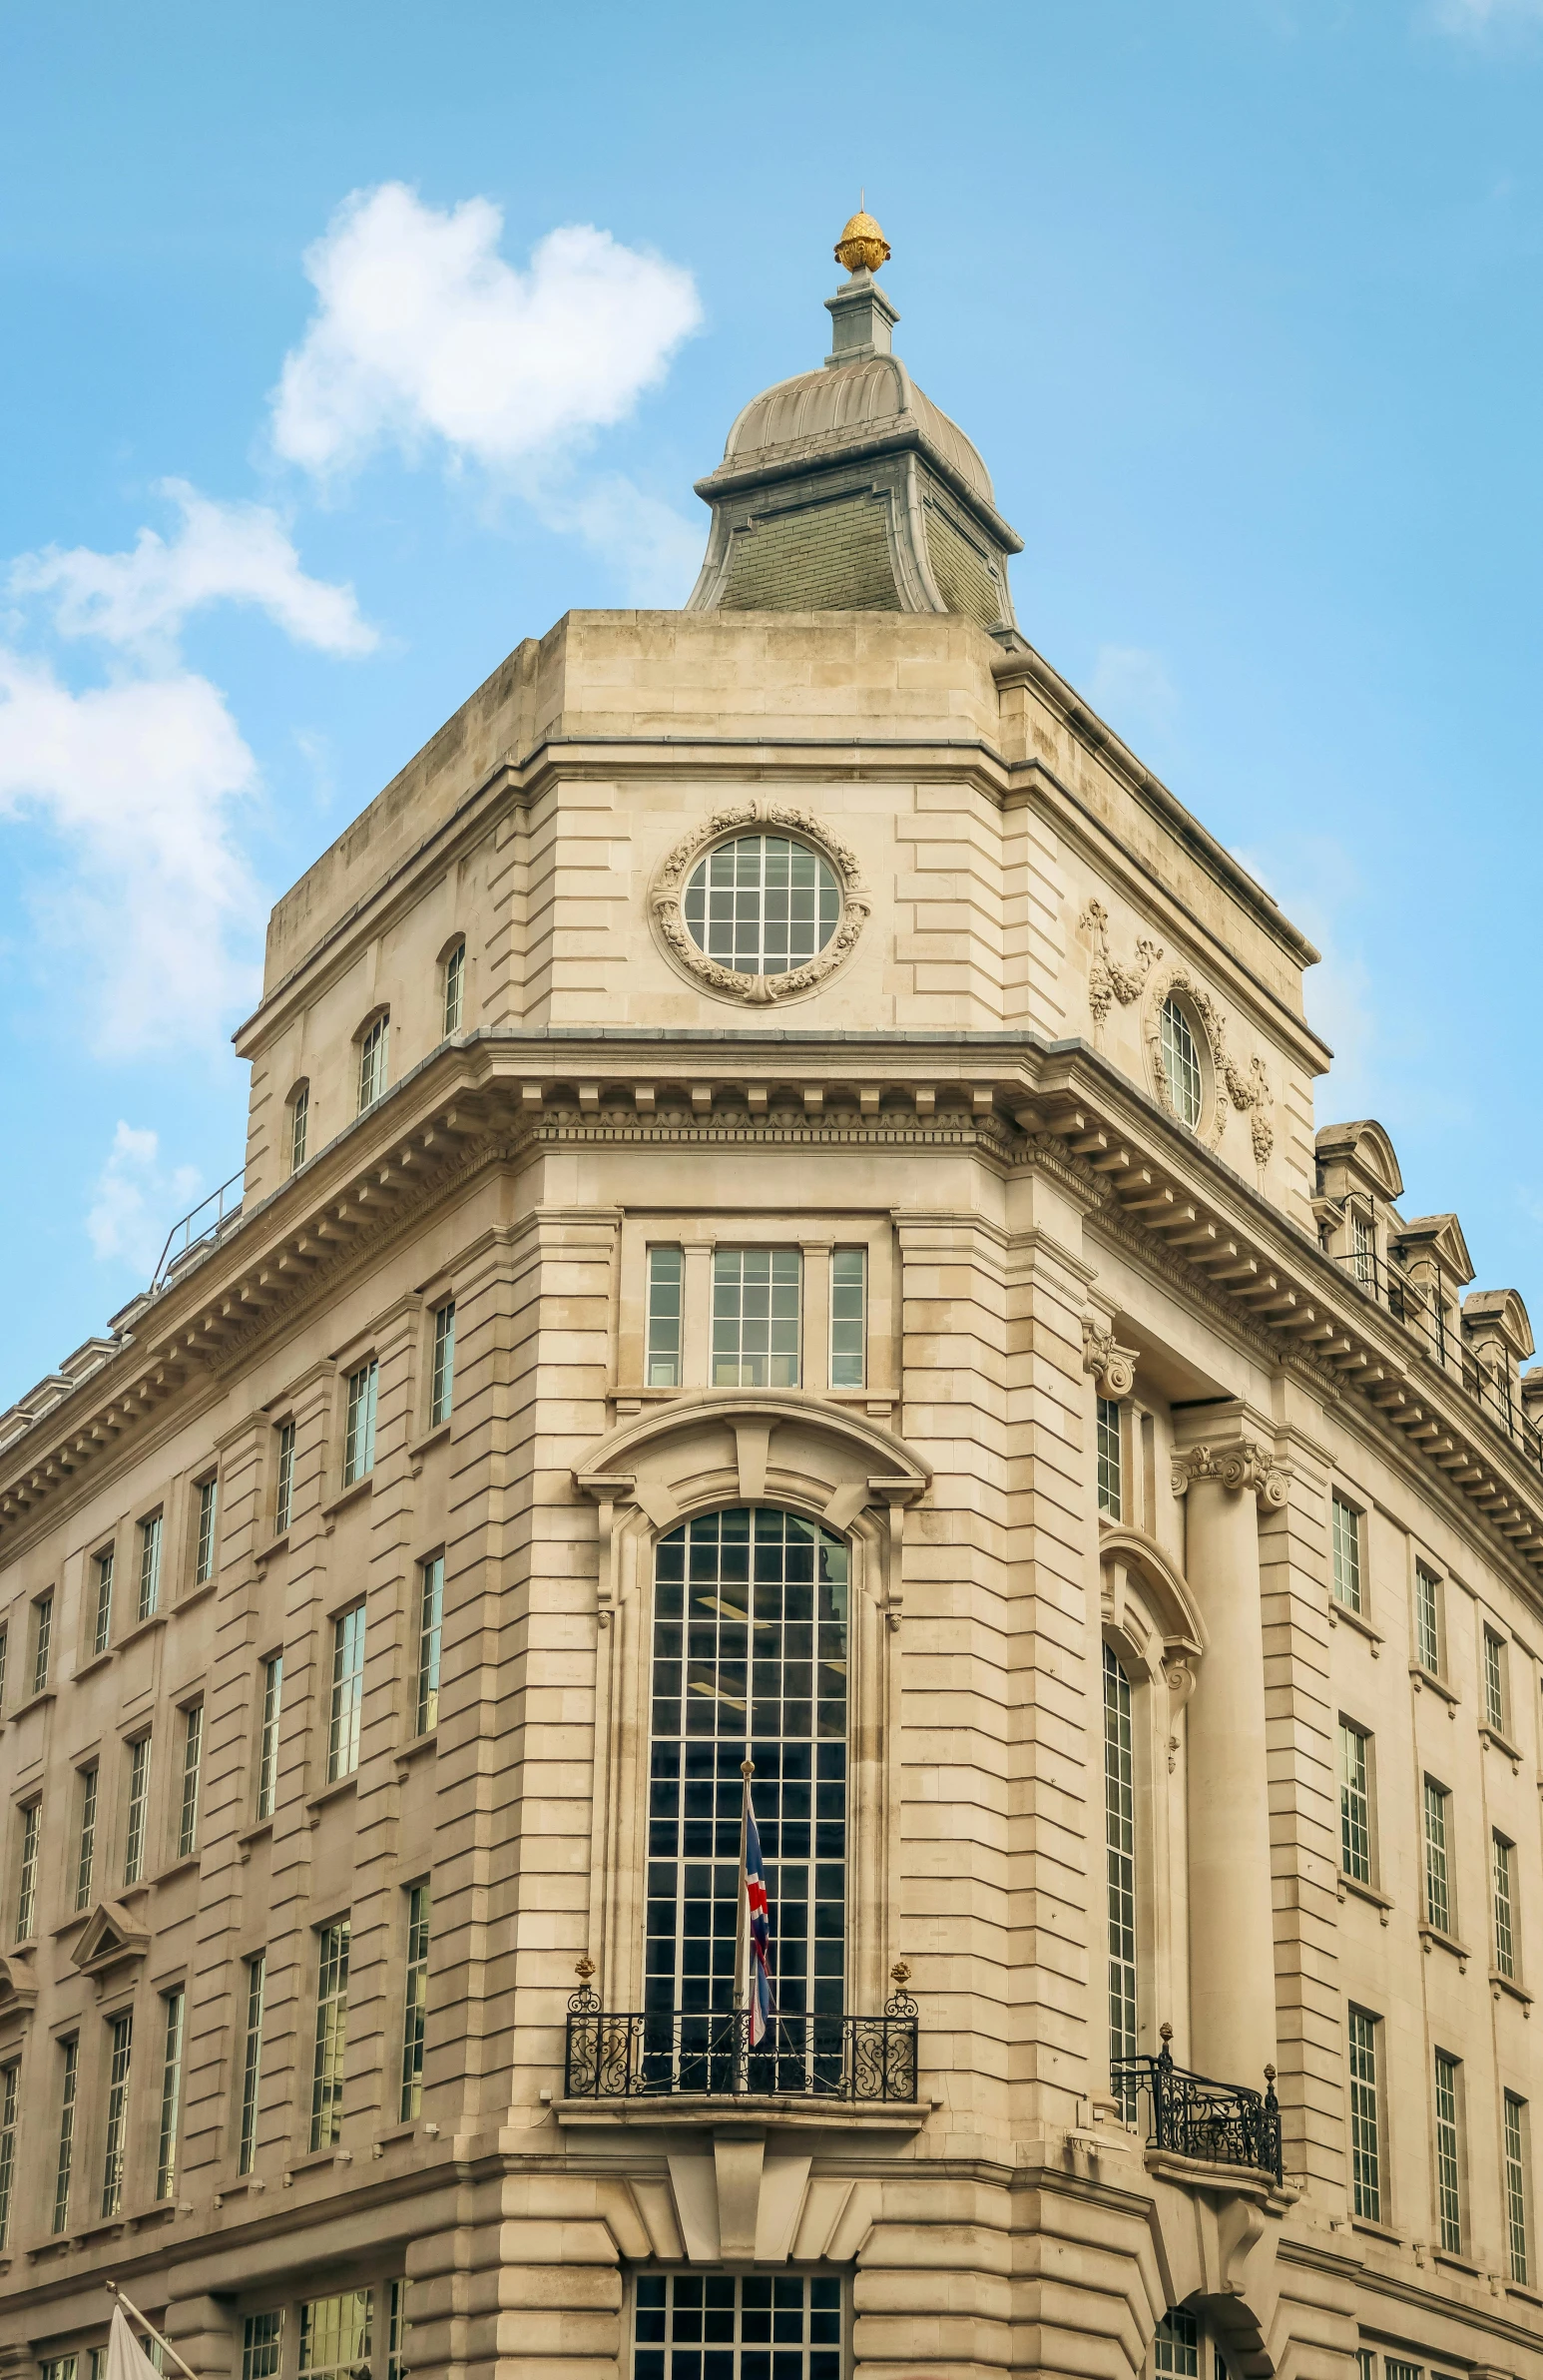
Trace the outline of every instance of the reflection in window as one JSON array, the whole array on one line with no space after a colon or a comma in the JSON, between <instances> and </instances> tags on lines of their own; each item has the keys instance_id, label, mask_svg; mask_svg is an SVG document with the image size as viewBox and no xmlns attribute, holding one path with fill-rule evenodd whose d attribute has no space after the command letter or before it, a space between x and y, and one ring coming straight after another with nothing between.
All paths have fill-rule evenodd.
<instances>
[{"instance_id":1,"label":"reflection in window","mask_svg":"<svg viewBox=\"0 0 1543 2380\"><path fill-rule=\"evenodd\" d=\"M280 2369L282 2312L276 2309L248 2316L245 2320L243 2349L242 2380L276 2380Z\"/></svg>"},{"instance_id":2,"label":"reflection in window","mask_svg":"<svg viewBox=\"0 0 1543 2380\"><path fill-rule=\"evenodd\" d=\"M73 2158L73 2140L79 2070L79 2037L70 2037L61 2043L61 2084L60 2119L56 2157L51 2232L57 2235L67 2230Z\"/></svg>"},{"instance_id":3,"label":"reflection in window","mask_svg":"<svg viewBox=\"0 0 1543 2380\"><path fill-rule=\"evenodd\" d=\"M299 2373L311 2380L353 2380L360 2367L369 2365L372 2348L372 2298L369 2289L358 2289L299 2305Z\"/></svg>"},{"instance_id":4,"label":"reflection in window","mask_svg":"<svg viewBox=\"0 0 1543 2380\"><path fill-rule=\"evenodd\" d=\"M347 1996L350 1926L346 1919L320 1929L318 1940L318 1981L313 2063L312 2102L309 2141L310 2151L336 2145L340 2137L346 2045Z\"/></svg>"},{"instance_id":5,"label":"reflection in window","mask_svg":"<svg viewBox=\"0 0 1543 2380\"><path fill-rule=\"evenodd\" d=\"M355 1773L359 1761L365 1633L365 1607L361 1602L338 1616L333 1624L333 1647L328 1742L327 1777L330 1783Z\"/></svg>"},{"instance_id":6,"label":"reflection in window","mask_svg":"<svg viewBox=\"0 0 1543 2380\"><path fill-rule=\"evenodd\" d=\"M104 2162L100 2212L103 2220L118 2215L122 2206L127 2128L128 2092L132 2045L132 2010L110 2019L108 2054L108 2086L104 2140Z\"/></svg>"}]
</instances>

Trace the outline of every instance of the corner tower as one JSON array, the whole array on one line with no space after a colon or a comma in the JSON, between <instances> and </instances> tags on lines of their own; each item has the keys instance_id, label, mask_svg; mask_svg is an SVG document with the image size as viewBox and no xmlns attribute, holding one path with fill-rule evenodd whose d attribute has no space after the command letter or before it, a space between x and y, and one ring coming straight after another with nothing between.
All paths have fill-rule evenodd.
<instances>
[{"instance_id":1,"label":"corner tower","mask_svg":"<svg viewBox=\"0 0 1543 2380\"><path fill-rule=\"evenodd\" d=\"M1023 542L996 509L990 475L972 442L917 386L890 343L898 312L873 275L892 254L875 220L861 211L848 222L833 254L850 276L825 302L832 318L832 345L822 367L777 383L746 404L730 431L722 464L695 488L714 513L707 554L688 608L701 611L885 611L964 614L994 633L1015 628L1006 564Z\"/></svg>"}]
</instances>

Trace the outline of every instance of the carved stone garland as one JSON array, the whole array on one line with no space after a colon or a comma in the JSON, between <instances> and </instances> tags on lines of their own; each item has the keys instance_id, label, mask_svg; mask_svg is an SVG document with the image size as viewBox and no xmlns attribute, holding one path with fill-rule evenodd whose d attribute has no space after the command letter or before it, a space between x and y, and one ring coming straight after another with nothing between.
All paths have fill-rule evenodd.
<instances>
[{"instance_id":1,"label":"carved stone garland","mask_svg":"<svg viewBox=\"0 0 1543 2380\"><path fill-rule=\"evenodd\" d=\"M1096 898L1089 900L1078 920L1079 929L1093 934L1098 942L1089 968L1089 1001L1096 1027L1103 1028L1114 998L1129 1006L1139 995L1154 964L1163 957L1163 946L1143 936L1136 942L1137 964L1128 968L1111 956L1108 937L1109 915L1103 904Z\"/></svg>"},{"instance_id":2,"label":"carved stone garland","mask_svg":"<svg viewBox=\"0 0 1543 2380\"><path fill-rule=\"evenodd\" d=\"M709 989L752 1005L777 1003L816 988L852 951L872 908L856 855L807 812L758 797L753 802L715 813L673 848L658 872L649 898L656 928L674 962ZM781 974L752 974L727 967L709 955L694 939L683 915L682 894L693 867L711 847L737 831L747 829L781 830L808 844L833 868L842 897L841 912L829 941L807 963Z\"/></svg>"},{"instance_id":3,"label":"carved stone garland","mask_svg":"<svg viewBox=\"0 0 1543 2380\"><path fill-rule=\"evenodd\" d=\"M1274 1147L1273 1097L1264 1063L1256 1054L1245 1072L1227 1052L1227 1020L1212 997L1183 966L1173 966L1157 979L1150 989L1147 1031L1151 1073L1159 1101L1170 1114L1176 1114L1162 1051L1162 1009L1173 991L1182 991L1204 1023L1218 1086L1215 1113L1208 1136L1213 1146L1220 1144L1226 1125L1229 1099L1233 1108L1250 1116L1251 1139L1257 1164L1266 1165Z\"/></svg>"}]
</instances>

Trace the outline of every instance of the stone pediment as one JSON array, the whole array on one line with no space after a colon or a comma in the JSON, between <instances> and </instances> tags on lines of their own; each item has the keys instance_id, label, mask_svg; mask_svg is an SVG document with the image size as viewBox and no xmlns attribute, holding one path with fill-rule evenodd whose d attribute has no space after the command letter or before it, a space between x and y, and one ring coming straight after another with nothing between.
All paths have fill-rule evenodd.
<instances>
[{"instance_id":1,"label":"stone pediment","mask_svg":"<svg viewBox=\"0 0 1543 2380\"><path fill-rule=\"evenodd\" d=\"M30 2013L38 1999L38 1986L29 1961L25 1956L11 1955L0 1958L0 2022L13 2015Z\"/></svg>"},{"instance_id":2,"label":"stone pediment","mask_svg":"<svg viewBox=\"0 0 1543 2380\"><path fill-rule=\"evenodd\" d=\"M1368 1189L1384 1198L1395 1199L1403 1193L1402 1177L1392 1145L1383 1127L1373 1119L1363 1119L1320 1127L1315 1136L1315 1151L1320 1166L1340 1165L1361 1178L1352 1185Z\"/></svg>"},{"instance_id":3,"label":"stone pediment","mask_svg":"<svg viewBox=\"0 0 1543 2380\"><path fill-rule=\"evenodd\" d=\"M119 1964L144 1957L152 1939L149 1928L120 1903L104 1900L97 1904L71 1953L72 1963L83 1973L100 1976Z\"/></svg>"},{"instance_id":4,"label":"stone pediment","mask_svg":"<svg viewBox=\"0 0 1543 2380\"><path fill-rule=\"evenodd\" d=\"M1518 1361L1524 1361L1536 1351L1526 1308L1519 1294L1513 1289L1471 1293L1463 1302L1462 1317L1475 1344L1498 1337Z\"/></svg>"},{"instance_id":5,"label":"stone pediment","mask_svg":"<svg viewBox=\"0 0 1543 2380\"><path fill-rule=\"evenodd\" d=\"M1390 1238L1406 1262L1411 1256L1428 1255L1436 1261L1444 1273L1460 1284L1465 1284L1473 1279L1474 1268L1456 1215L1448 1213L1417 1218L1397 1226Z\"/></svg>"}]
</instances>

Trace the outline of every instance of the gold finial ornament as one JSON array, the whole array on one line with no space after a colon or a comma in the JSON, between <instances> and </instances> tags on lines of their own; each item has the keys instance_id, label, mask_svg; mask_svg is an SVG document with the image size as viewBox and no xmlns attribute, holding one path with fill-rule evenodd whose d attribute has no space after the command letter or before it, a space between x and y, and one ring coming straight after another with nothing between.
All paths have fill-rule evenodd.
<instances>
[{"instance_id":1,"label":"gold finial ornament","mask_svg":"<svg viewBox=\"0 0 1543 2380\"><path fill-rule=\"evenodd\" d=\"M890 259L892 252L877 222L860 208L847 223L833 251L835 260L851 274L862 268L874 273Z\"/></svg>"}]
</instances>

